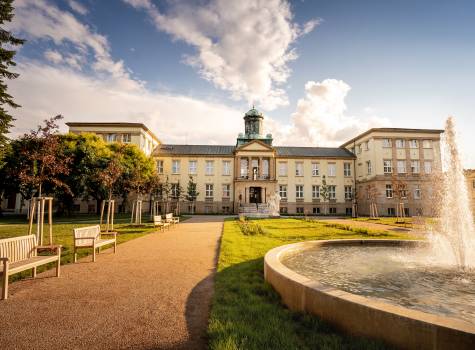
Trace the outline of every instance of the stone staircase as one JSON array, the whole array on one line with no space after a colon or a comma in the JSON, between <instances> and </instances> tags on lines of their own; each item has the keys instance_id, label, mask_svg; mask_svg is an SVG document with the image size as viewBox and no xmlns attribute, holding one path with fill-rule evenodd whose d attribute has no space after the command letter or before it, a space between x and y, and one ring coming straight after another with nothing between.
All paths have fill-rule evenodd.
<instances>
[{"instance_id":1,"label":"stone staircase","mask_svg":"<svg viewBox=\"0 0 475 350\"><path fill-rule=\"evenodd\" d=\"M265 218L270 217L270 212L269 205L264 203L260 203L257 207L256 204L250 204L242 205L239 209L239 214L241 214L247 217L256 218Z\"/></svg>"}]
</instances>

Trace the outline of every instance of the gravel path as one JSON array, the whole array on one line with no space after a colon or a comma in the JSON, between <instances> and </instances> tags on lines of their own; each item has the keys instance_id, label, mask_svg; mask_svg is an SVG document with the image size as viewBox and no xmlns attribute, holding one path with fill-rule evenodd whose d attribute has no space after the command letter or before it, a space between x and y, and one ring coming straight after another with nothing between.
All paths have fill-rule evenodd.
<instances>
[{"instance_id":1,"label":"gravel path","mask_svg":"<svg viewBox=\"0 0 475 350\"><path fill-rule=\"evenodd\" d=\"M36 280L29 279L10 284L10 298L0 302L0 349L201 349L206 347L206 331L210 302L213 291L213 280L223 222L223 217L202 216L192 218L167 231L148 235L119 245L115 255L109 250L102 252L94 264L87 257L78 263L62 267L61 278L50 277L55 273L49 271L39 275Z\"/></svg>"}]
</instances>

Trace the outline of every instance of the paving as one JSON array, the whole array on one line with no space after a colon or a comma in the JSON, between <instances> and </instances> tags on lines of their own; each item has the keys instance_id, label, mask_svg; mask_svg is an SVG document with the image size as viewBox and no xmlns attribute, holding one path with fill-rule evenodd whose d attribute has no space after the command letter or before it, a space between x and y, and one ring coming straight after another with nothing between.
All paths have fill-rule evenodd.
<instances>
[{"instance_id":1,"label":"paving","mask_svg":"<svg viewBox=\"0 0 475 350\"><path fill-rule=\"evenodd\" d=\"M110 250L101 251L96 263L92 263L90 257L80 260L78 264L63 265L60 278L54 278L54 271L47 271L34 279L27 279L10 284L9 299L0 302L0 349L206 349L206 332L215 271L224 217L196 216L171 229L132 240L118 246L117 255Z\"/></svg>"}]
</instances>

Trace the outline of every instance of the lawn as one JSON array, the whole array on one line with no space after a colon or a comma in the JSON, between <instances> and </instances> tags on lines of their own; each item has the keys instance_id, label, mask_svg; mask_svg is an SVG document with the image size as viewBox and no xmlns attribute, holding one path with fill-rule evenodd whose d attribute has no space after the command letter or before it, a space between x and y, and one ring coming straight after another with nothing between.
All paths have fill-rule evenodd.
<instances>
[{"instance_id":1,"label":"lawn","mask_svg":"<svg viewBox=\"0 0 475 350\"><path fill-rule=\"evenodd\" d=\"M380 232L369 230L359 233L346 229L334 227L323 222L308 221L301 219L267 219L250 221L248 225L232 219L225 222L215 284L215 293L213 299L208 330L210 349L361 349L385 349L384 344L371 340L347 336L336 331L316 317L306 314L290 311L281 303L279 295L264 281L263 270L263 257L267 251L277 246L307 240L365 238L398 239L412 239L405 233Z\"/></svg>"},{"instance_id":2,"label":"lawn","mask_svg":"<svg viewBox=\"0 0 475 350\"><path fill-rule=\"evenodd\" d=\"M99 218L96 216L89 216L82 215L72 218L58 218L53 219L53 244L58 244L62 245L61 263L66 264L73 262L73 242L72 229L85 226L95 225L99 223ZM117 239L117 243L120 244L135 238L141 237L156 230L153 225L148 223L138 226L130 224L130 215L125 214L123 215L118 215L115 220L114 231L118 232ZM24 235L28 235L28 224L24 216L8 216L0 218L0 239ZM31 271L26 271L9 277L11 281L17 280L31 275ZM80 249L78 252L78 258L93 254L91 249ZM48 227L45 223L43 243L44 245L48 244ZM54 266L54 264L38 267L38 273ZM31 232L36 233L36 224Z\"/></svg>"}]
</instances>

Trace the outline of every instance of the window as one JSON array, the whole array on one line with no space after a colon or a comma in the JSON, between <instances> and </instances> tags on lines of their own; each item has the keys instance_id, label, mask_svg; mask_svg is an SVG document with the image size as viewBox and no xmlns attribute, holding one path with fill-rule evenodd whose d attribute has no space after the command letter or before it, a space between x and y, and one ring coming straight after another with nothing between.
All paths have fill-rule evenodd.
<instances>
[{"instance_id":1,"label":"window","mask_svg":"<svg viewBox=\"0 0 475 350\"><path fill-rule=\"evenodd\" d=\"M403 139L396 139L396 148L404 148L405 146L405 140Z\"/></svg>"},{"instance_id":2,"label":"window","mask_svg":"<svg viewBox=\"0 0 475 350\"><path fill-rule=\"evenodd\" d=\"M346 209L345 207L345 213L347 216L351 216L352 214L352 209L351 207L347 207Z\"/></svg>"},{"instance_id":3,"label":"window","mask_svg":"<svg viewBox=\"0 0 475 350\"><path fill-rule=\"evenodd\" d=\"M432 140L423 140L423 147L424 149L428 149L432 148Z\"/></svg>"},{"instance_id":4,"label":"window","mask_svg":"<svg viewBox=\"0 0 475 350\"><path fill-rule=\"evenodd\" d=\"M304 214L304 208L302 207L297 207L296 209L296 213L299 214Z\"/></svg>"},{"instance_id":5,"label":"window","mask_svg":"<svg viewBox=\"0 0 475 350\"><path fill-rule=\"evenodd\" d=\"M416 185L416 187L414 191L414 199L421 199L421 189L419 185Z\"/></svg>"},{"instance_id":6,"label":"window","mask_svg":"<svg viewBox=\"0 0 475 350\"><path fill-rule=\"evenodd\" d=\"M411 161L411 172L414 174L418 174L420 171L420 164L418 160L415 160Z\"/></svg>"},{"instance_id":7,"label":"window","mask_svg":"<svg viewBox=\"0 0 475 350\"><path fill-rule=\"evenodd\" d=\"M113 142L117 141L117 134L107 134L107 141L109 142Z\"/></svg>"},{"instance_id":8,"label":"window","mask_svg":"<svg viewBox=\"0 0 475 350\"><path fill-rule=\"evenodd\" d=\"M205 196L209 198L213 197L213 186L214 188L213 184L206 184L205 191Z\"/></svg>"},{"instance_id":9,"label":"window","mask_svg":"<svg viewBox=\"0 0 475 350\"><path fill-rule=\"evenodd\" d=\"M286 199L287 197L287 185L279 185L279 194L282 199Z\"/></svg>"},{"instance_id":10,"label":"window","mask_svg":"<svg viewBox=\"0 0 475 350\"><path fill-rule=\"evenodd\" d=\"M383 147L386 148L391 148L392 146L392 140L390 139L385 138L387 139L383 139Z\"/></svg>"},{"instance_id":11,"label":"window","mask_svg":"<svg viewBox=\"0 0 475 350\"><path fill-rule=\"evenodd\" d=\"M369 149L369 141L367 141L363 143L364 149L366 151L370 150Z\"/></svg>"},{"instance_id":12,"label":"window","mask_svg":"<svg viewBox=\"0 0 475 350\"><path fill-rule=\"evenodd\" d=\"M179 174L180 172L180 160L173 160L172 163L172 174Z\"/></svg>"},{"instance_id":13,"label":"window","mask_svg":"<svg viewBox=\"0 0 475 350\"><path fill-rule=\"evenodd\" d=\"M359 145L357 145L357 154L361 154L362 150L362 148L361 144Z\"/></svg>"},{"instance_id":14,"label":"window","mask_svg":"<svg viewBox=\"0 0 475 350\"><path fill-rule=\"evenodd\" d=\"M385 174L392 173L392 161L390 160L384 160L383 163L383 169Z\"/></svg>"},{"instance_id":15,"label":"window","mask_svg":"<svg viewBox=\"0 0 475 350\"><path fill-rule=\"evenodd\" d=\"M240 164L240 176L243 178L247 178L248 176L248 160L246 159L241 159Z\"/></svg>"},{"instance_id":16,"label":"window","mask_svg":"<svg viewBox=\"0 0 475 350\"><path fill-rule=\"evenodd\" d=\"M336 199L336 187L335 185L332 185L328 186L329 199Z\"/></svg>"},{"instance_id":17,"label":"window","mask_svg":"<svg viewBox=\"0 0 475 350\"><path fill-rule=\"evenodd\" d=\"M193 160L191 161L189 161L189 174L196 174L197 172L197 161Z\"/></svg>"},{"instance_id":18,"label":"window","mask_svg":"<svg viewBox=\"0 0 475 350\"><path fill-rule=\"evenodd\" d=\"M321 210L320 212L320 207L313 207L313 214L320 214Z\"/></svg>"},{"instance_id":19,"label":"window","mask_svg":"<svg viewBox=\"0 0 475 350\"><path fill-rule=\"evenodd\" d=\"M287 162L279 162L279 176L287 176Z\"/></svg>"},{"instance_id":20,"label":"window","mask_svg":"<svg viewBox=\"0 0 475 350\"><path fill-rule=\"evenodd\" d=\"M319 167L319 163L312 163L312 176L319 176L320 174Z\"/></svg>"},{"instance_id":21,"label":"window","mask_svg":"<svg viewBox=\"0 0 475 350\"><path fill-rule=\"evenodd\" d=\"M223 161L223 175L230 175L231 173L231 162L229 161Z\"/></svg>"},{"instance_id":22,"label":"window","mask_svg":"<svg viewBox=\"0 0 475 350\"><path fill-rule=\"evenodd\" d=\"M344 176L348 177L351 176L351 163L349 163L345 162L344 165Z\"/></svg>"},{"instance_id":23,"label":"window","mask_svg":"<svg viewBox=\"0 0 475 350\"><path fill-rule=\"evenodd\" d=\"M230 212L230 207L228 206L223 206L222 208L222 212L226 214Z\"/></svg>"},{"instance_id":24,"label":"window","mask_svg":"<svg viewBox=\"0 0 475 350\"><path fill-rule=\"evenodd\" d=\"M398 160L397 163L397 171L399 174L403 174L406 173L406 161L404 160Z\"/></svg>"},{"instance_id":25,"label":"window","mask_svg":"<svg viewBox=\"0 0 475 350\"><path fill-rule=\"evenodd\" d=\"M268 178L269 176L269 160L267 159L263 159L262 162L262 175L264 178Z\"/></svg>"},{"instance_id":26,"label":"window","mask_svg":"<svg viewBox=\"0 0 475 350\"><path fill-rule=\"evenodd\" d=\"M223 184L223 197L225 198L229 198L230 196L230 184Z\"/></svg>"},{"instance_id":27,"label":"window","mask_svg":"<svg viewBox=\"0 0 475 350\"><path fill-rule=\"evenodd\" d=\"M210 160L207 160L206 163L205 170L205 174L208 175L213 175L214 171L214 161Z\"/></svg>"},{"instance_id":28,"label":"window","mask_svg":"<svg viewBox=\"0 0 475 350\"><path fill-rule=\"evenodd\" d=\"M336 214L337 212L336 207L330 207L329 209L329 213L332 214Z\"/></svg>"},{"instance_id":29,"label":"window","mask_svg":"<svg viewBox=\"0 0 475 350\"><path fill-rule=\"evenodd\" d=\"M345 200L351 200L353 197L352 190L352 186L344 186Z\"/></svg>"},{"instance_id":30,"label":"window","mask_svg":"<svg viewBox=\"0 0 475 350\"><path fill-rule=\"evenodd\" d=\"M131 141L131 134L129 133L125 133L127 134L122 134L122 142L125 143L130 143Z\"/></svg>"},{"instance_id":31,"label":"window","mask_svg":"<svg viewBox=\"0 0 475 350\"><path fill-rule=\"evenodd\" d=\"M176 199L180 196L180 185L178 183L174 183L172 184L171 185L171 196Z\"/></svg>"},{"instance_id":32,"label":"window","mask_svg":"<svg viewBox=\"0 0 475 350\"><path fill-rule=\"evenodd\" d=\"M424 164L424 172L427 174L431 174L432 172L432 162L430 161L425 161Z\"/></svg>"},{"instance_id":33,"label":"window","mask_svg":"<svg viewBox=\"0 0 475 350\"><path fill-rule=\"evenodd\" d=\"M367 169L367 174L370 175L371 175L372 171L372 166L371 161L367 161L366 163Z\"/></svg>"},{"instance_id":34,"label":"window","mask_svg":"<svg viewBox=\"0 0 475 350\"><path fill-rule=\"evenodd\" d=\"M157 163L157 173L159 174L163 174L164 168L164 164L163 160L158 160Z\"/></svg>"},{"instance_id":35,"label":"window","mask_svg":"<svg viewBox=\"0 0 475 350\"><path fill-rule=\"evenodd\" d=\"M279 211L280 211L281 214L287 214L288 212L287 207L280 207Z\"/></svg>"},{"instance_id":36,"label":"window","mask_svg":"<svg viewBox=\"0 0 475 350\"><path fill-rule=\"evenodd\" d=\"M409 146L411 149L415 149L419 148L419 144L418 140L412 139L414 140L410 140L409 145Z\"/></svg>"},{"instance_id":37,"label":"window","mask_svg":"<svg viewBox=\"0 0 475 350\"><path fill-rule=\"evenodd\" d=\"M296 198L300 199L304 198L303 185L296 185Z\"/></svg>"},{"instance_id":38,"label":"window","mask_svg":"<svg viewBox=\"0 0 475 350\"><path fill-rule=\"evenodd\" d=\"M392 185L390 184L386 184L386 198L393 198L393 192Z\"/></svg>"},{"instance_id":39,"label":"window","mask_svg":"<svg viewBox=\"0 0 475 350\"><path fill-rule=\"evenodd\" d=\"M319 199L320 197L320 186L316 185L313 185L312 188L312 198L315 199Z\"/></svg>"},{"instance_id":40,"label":"window","mask_svg":"<svg viewBox=\"0 0 475 350\"><path fill-rule=\"evenodd\" d=\"M336 176L336 164L334 163L329 163L328 166L328 176L332 176L332 177Z\"/></svg>"},{"instance_id":41,"label":"window","mask_svg":"<svg viewBox=\"0 0 475 350\"><path fill-rule=\"evenodd\" d=\"M389 208L387 208L387 212L388 216L394 216L395 214L395 208L391 207Z\"/></svg>"},{"instance_id":42,"label":"window","mask_svg":"<svg viewBox=\"0 0 475 350\"><path fill-rule=\"evenodd\" d=\"M296 162L295 165L295 175L298 176L303 176L303 162Z\"/></svg>"}]
</instances>

